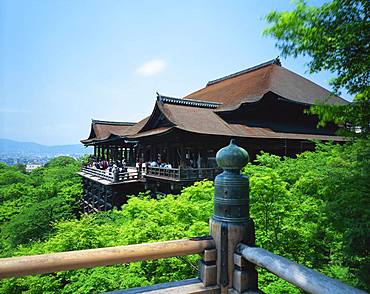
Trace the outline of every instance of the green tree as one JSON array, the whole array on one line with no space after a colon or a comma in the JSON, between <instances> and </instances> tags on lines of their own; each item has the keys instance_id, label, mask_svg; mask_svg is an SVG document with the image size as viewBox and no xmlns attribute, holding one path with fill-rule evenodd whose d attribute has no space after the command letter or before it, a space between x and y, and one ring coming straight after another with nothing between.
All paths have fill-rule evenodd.
<instances>
[{"instance_id":1,"label":"green tree","mask_svg":"<svg viewBox=\"0 0 370 294\"><path fill-rule=\"evenodd\" d=\"M79 162L73 158L65 157L60 157L52 160L44 167L34 170L30 173L24 173L16 166L8 166L4 164L0 164L0 255L4 256L9 255L20 245L24 246L45 239L54 232L54 224L60 220L73 219L79 216L80 212L80 201L82 193L82 188L80 179L76 174L79 168Z\"/></svg>"},{"instance_id":2,"label":"green tree","mask_svg":"<svg viewBox=\"0 0 370 294\"><path fill-rule=\"evenodd\" d=\"M264 34L274 37L277 41L276 45L281 51L283 56L295 56L304 55L310 57L308 64L310 74L324 70L332 71L336 76L331 81L335 93L340 94L340 89L346 89L350 94L355 95L353 103L346 105L330 105L322 104L311 108L311 113L320 116L320 126L331 121L344 126L346 131L353 135L367 137L370 132L370 86L369 82L370 78L370 2L366 0L335 0L326 3L319 7L309 6L305 1L301 0L296 2L295 10L280 12L274 11L269 13L265 19L272 25L264 31ZM358 132L361 127L362 133Z\"/></svg>"}]
</instances>

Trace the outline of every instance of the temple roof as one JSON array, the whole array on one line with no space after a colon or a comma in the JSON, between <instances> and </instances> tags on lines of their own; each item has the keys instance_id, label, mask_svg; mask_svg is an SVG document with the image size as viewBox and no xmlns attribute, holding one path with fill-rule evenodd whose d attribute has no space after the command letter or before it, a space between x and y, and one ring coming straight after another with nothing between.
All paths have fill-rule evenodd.
<instances>
[{"instance_id":1,"label":"temple roof","mask_svg":"<svg viewBox=\"0 0 370 294\"><path fill-rule=\"evenodd\" d=\"M87 145L114 139L132 140L166 133L172 130L177 129L193 133L234 137L290 139L305 139L342 140L336 136L276 132L269 128L261 127L252 127L245 125L228 123L221 118L219 112L237 109L243 104L259 102L267 93L274 93L277 98L308 106L314 104L316 100L325 101L331 104L347 104L346 100L333 95L327 90L299 75L281 66L280 59L275 59L247 69L209 82L205 87L183 98L177 98L161 95L157 93L157 97L154 109L151 115L136 123L92 120L91 129L89 137L81 142Z\"/></svg>"},{"instance_id":2,"label":"temple roof","mask_svg":"<svg viewBox=\"0 0 370 294\"><path fill-rule=\"evenodd\" d=\"M151 117L155 115L158 111L163 114L167 121L171 123L171 126L162 126L151 129L146 129L135 134L127 136L131 139L135 139L157 135L165 133L175 129L179 129L183 131L200 134L217 135L231 137L259 138L280 139L285 139L306 140L310 139L331 140L342 141L343 139L338 136L315 134L285 133L281 132L277 132L269 128L251 127L240 124L230 124L225 121L215 112L213 108L198 107L193 105L180 105L176 103L168 103L162 100L157 100L156 105ZM149 122L150 118L146 121Z\"/></svg>"},{"instance_id":3,"label":"temple roof","mask_svg":"<svg viewBox=\"0 0 370 294\"><path fill-rule=\"evenodd\" d=\"M112 135L119 135L121 136L126 134L130 128L134 126L136 124L132 122L105 121L92 119L91 126L91 130L88 138L80 141L82 142L80 143L86 144L90 143L94 141L98 141L105 140L109 139Z\"/></svg>"},{"instance_id":4,"label":"temple roof","mask_svg":"<svg viewBox=\"0 0 370 294\"><path fill-rule=\"evenodd\" d=\"M307 79L283 67L278 59L274 59L248 69L211 81L203 88L186 96L185 99L214 101L222 104L219 109L226 110L238 108L242 103L252 103L261 99L267 92L272 92L285 99L296 102L311 105L318 101L325 101L332 104L347 104L347 101L339 97L335 96L329 91Z\"/></svg>"}]
</instances>

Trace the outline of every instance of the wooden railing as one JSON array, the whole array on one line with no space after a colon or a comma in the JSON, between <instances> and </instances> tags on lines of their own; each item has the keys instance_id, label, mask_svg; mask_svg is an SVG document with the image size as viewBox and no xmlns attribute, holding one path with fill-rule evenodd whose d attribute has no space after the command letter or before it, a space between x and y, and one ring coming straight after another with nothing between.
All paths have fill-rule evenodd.
<instances>
[{"instance_id":1,"label":"wooden railing","mask_svg":"<svg viewBox=\"0 0 370 294\"><path fill-rule=\"evenodd\" d=\"M193 180L204 179L208 179L213 180L220 170L216 168L171 168L151 167L147 167L145 173L147 177L159 177L166 178L170 180L181 181Z\"/></svg>"},{"instance_id":2,"label":"wooden railing","mask_svg":"<svg viewBox=\"0 0 370 294\"><path fill-rule=\"evenodd\" d=\"M113 183L117 182L121 182L135 180L139 179L141 177L140 173L136 170L132 169L128 169L128 171L126 172L119 172L117 171L115 172L107 170L100 170L94 167L91 167L86 166L82 167L81 172L85 173L98 178L101 179L109 181Z\"/></svg>"},{"instance_id":3,"label":"wooden railing","mask_svg":"<svg viewBox=\"0 0 370 294\"><path fill-rule=\"evenodd\" d=\"M178 176L180 175L179 170L178 168L169 168L151 167L146 167L146 168L145 172L146 176L164 177L173 180L177 180L181 177Z\"/></svg>"},{"instance_id":4,"label":"wooden railing","mask_svg":"<svg viewBox=\"0 0 370 294\"><path fill-rule=\"evenodd\" d=\"M242 255L246 260L262 268L266 269L270 272L308 293L319 294L364 294L365 292L345 284L335 279L331 278L290 260L258 247L250 247L244 244L239 244L237 247L237 253Z\"/></svg>"},{"instance_id":5,"label":"wooden railing","mask_svg":"<svg viewBox=\"0 0 370 294\"><path fill-rule=\"evenodd\" d=\"M113 247L94 249L74 251L40 255L5 258L0 259L0 278L6 278L48 273L69 270L128 263L138 261L151 260L178 256L182 256L201 253L208 249L214 248L215 244L212 238L192 238L194 239L170 241Z\"/></svg>"},{"instance_id":6,"label":"wooden railing","mask_svg":"<svg viewBox=\"0 0 370 294\"><path fill-rule=\"evenodd\" d=\"M142 168L141 172L139 172L139 169L129 168L127 172L110 172L107 170L100 170L94 167L84 166L86 167L82 167L81 172L85 173L94 177L112 182L113 183L118 182L122 182L134 180L138 180L144 176L162 178L174 181L193 181L197 180L208 179L213 180L220 171L220 169L216 168L172 168L152 167L148 167Z\"/></svg>"}]
</instances>

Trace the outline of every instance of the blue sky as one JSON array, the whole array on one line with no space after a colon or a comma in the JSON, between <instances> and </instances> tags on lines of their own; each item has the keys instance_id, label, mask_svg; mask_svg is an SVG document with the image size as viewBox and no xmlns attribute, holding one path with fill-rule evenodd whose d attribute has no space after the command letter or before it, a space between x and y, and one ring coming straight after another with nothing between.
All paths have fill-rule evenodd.
<instances>
[{"instance_id":1,"label":"blue sky","mask_svg":"<svg viewBox=\"0 0 370 294\"><path fill-rule=\"evenodd\" d=\"M280 54L274 46L275 40L261 36L266 23L263 18L271 9L288 10L294 7L289 0L209 1L117 1L110 0L104 1L0 0L0 137L46 144L75 144L88 135L91 118L124 121L137 121L151 113L155 102L155 92L176 97L181 97L204 86L208 81L274 58ZM328 88L329 73L306 75L305 58L281 59L284 66ZM310 1L316 6L323 1Z\"/></svg>"}]
</instances>

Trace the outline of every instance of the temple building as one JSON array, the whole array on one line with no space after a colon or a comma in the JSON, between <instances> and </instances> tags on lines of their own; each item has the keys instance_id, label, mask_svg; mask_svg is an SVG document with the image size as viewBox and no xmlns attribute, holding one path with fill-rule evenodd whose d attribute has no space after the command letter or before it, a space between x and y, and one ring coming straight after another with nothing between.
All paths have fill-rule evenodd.
<instances>
[{"instance_id":1,"label":"temple building","mask_svg":"<svg viewBox=\"0 0 370 294\"><path fill-rule=\"evenodd\" d=\"M347 104L347 101L334 95L329 91L299 75L281 66L279 59L275 59L251 68L208 82L205 87L182 98L169 97L157 93L154 109L150 115L137 123L101 121L93 120L89 137L81 142L86 146L94 146L94 163L82 169L80 175L84 178L86 211L107 209L122 204L126 199L121 195L136 190L129 187L134 184L141 189L156 189L163 192L178 191L185 185L204 178L213 179L218 172L215 160L216 151L227 144L233 137L239 145L246 149L252 158L261 151L284 156L291 156L314 148L313 140L341 142L343 138L335 135L338 126L330 124L323 128L317 128L318 117L305 114L306 110L317 101L333 104ZM98 167L97 162L112 163L108 168ZM124 159L125 168L112 166L114 162L121 163Z\"/></svg>"}]
</instances>

